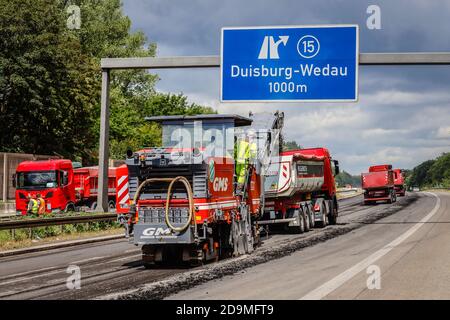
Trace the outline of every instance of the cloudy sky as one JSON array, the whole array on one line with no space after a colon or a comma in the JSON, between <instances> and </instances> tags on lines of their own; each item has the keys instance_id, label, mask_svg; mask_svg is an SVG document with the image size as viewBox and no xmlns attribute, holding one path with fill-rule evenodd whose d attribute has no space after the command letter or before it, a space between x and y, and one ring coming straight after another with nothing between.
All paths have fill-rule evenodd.
<instances>
[{"instance_id":1,"label":"cloudy sky","mask_svg":"<svg viewBox=\"0 0 450 320\"><path fill-rule=\"evenodd\" d=\"M288 140L295 140L304 147L324 146L330 149L334 158L339 160L342 168L353 174L359 174L370 165L380 163L391 163L396 167L411 168L423 161L450 150L450 66L361 66L359 72L359 101L355 103L314 103L228 104L219 102L219 69L157 70L161 80L157 86L158 91L184 93L193 102L211 106L222 113L235 113L247 115L249 111L258 112L280 110L285 111L286 119L284 133ZM377 1L353 0L318 0L312 1L286 0L123 0L125 13L131 18L133 30L142 30L150 41L157 43L159 56L202 55L218 55L220 48L220 28L226 26L294 25L347 23L360 25L360 52L450 51L450 1L399 0ZM381 30L369 30L366 26L367 8L372 3L381 7Z\"/></svg>"}]
</instances>

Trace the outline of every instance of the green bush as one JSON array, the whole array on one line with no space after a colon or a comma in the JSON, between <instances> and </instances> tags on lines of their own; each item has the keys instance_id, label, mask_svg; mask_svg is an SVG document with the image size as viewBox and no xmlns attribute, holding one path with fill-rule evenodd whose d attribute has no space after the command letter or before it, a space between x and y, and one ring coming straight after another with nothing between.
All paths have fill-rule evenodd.
<instances>
[{"instance_id":1,"label":"green bush","mask_svg":"<svg viewBox=\"0 0 450 320\"><path fill-rule=\"evenodd\" d=\"M101 221L97 222L87 223L60 225L51 226L43 227L37 227L32 229L32 236L34 239L39 238L43 239L43 238L62 235L63 234L69 234L86 232L90 231L91 232L106 230L116 228L121 226L115 221ZM17 241L29 239L30 237L29 229L16 229L14 233L14 239L10 230L0 230L0 243L14 240Z\"/></svg>"},{"instance_id":2,"label":"green bush","mask_svg":"<svg viewBox=\"0 0 450 320\"><path fill-rule=\"evenodd\" d=\"M29 230L27 229L16 229L14 235L14 240L17 241L25 240L25 239L29 238Z\"/></svg>"},{"instance_id":3,"label":"green bush","mask_svg":"<svg viewBox=\"0 0 450 320\"><path fill-rule=\"evenodd\" d=\"M66 234L71 234L76 232L77 230L76 231L76 226L72 224L67 224L69 225L63 225L63 233Z\"/></svg>"},{"instance_id":4,"label":"green bush","mask_svg":"<svg viewBox=\"0 0 450 320\"><path fill-rule=\"evenodd\" d=\"M4 242L12 240L11 233L9 230L1 230L0 233L0 242Z\"/></svg>"}]
</instances>

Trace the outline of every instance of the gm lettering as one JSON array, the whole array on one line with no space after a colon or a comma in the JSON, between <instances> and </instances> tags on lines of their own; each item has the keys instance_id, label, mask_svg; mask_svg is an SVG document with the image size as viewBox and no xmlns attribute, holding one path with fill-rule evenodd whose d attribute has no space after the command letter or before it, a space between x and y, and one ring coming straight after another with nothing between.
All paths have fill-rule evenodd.
<instances>
[{"instance_id":1,"label":"gm lettering","mask_svg":"<svg viewBox=\"0 0 450 320\"><path fill-rule=\"evenodd\" d=\"M165 229L160 227L156 228L152 227L144 230L142 233L143 236L154 236L169 235L171 234L171 230L168 228Z\"/></svg>"}]
</instances>

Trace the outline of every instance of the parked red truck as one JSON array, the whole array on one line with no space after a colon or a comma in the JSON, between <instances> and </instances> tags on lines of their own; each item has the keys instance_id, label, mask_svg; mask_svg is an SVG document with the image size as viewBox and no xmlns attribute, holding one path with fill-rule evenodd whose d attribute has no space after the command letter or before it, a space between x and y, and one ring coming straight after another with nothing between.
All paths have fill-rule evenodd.
<instances>
[{"instance_id":1,"label":"parked red truck","mask_svg":"<svg viewBox=\"0 0 450 320\"><path fill-rule=\"evenodd\" d=\"M278 161L274 159L265 176L265 205L263 217L258 223L264 225L284 224L289 229L297 233L301 233L315 226L323 227L329 224L335 224L338 216L338 206L334 176L339 173L338 161L332 159L329 152L326 148L313 148L307 149L294 150L281 153Z\"/></svg>"},{"instance_id":2,"label":"parked red truck","mask_svg":"<svg viewBox=\"0 0 450 320\"><path fill-rule=\"evenodd\" d=\"M394 185L395 191L397 196L405 196L405 192L406 192L404 177L403 172L401 169L395 169L393 170L394 174Z\"/></svg>"},{"instance_id":3,"label":"parked red truck","mask_svg":"<svg viewBox=\"0 0 450 320\"><path fill-rule=\"evenodd\" d=\"M369 173L362 173L361 176L362 189L364 190L364 204L376 203L378 201L387 201L388 203L392 203L396 201L396 195L394 187L394 173L392 169L392 165L377 165L369 167Z\"/></svg>"},{"instance_id":4,"label":"parked red truck","mask_svg":"<svg viewBox=\"0 0 450 320\"><path fill-rule=\"evenodd\" d=\"M47 213L57 213L67 211L75 211L84 205L94 209L97 195L97 186L98 170L94 167L74 169L71 161L64 159L59 159L55 160L27 161L20 163L16 169L16 175L14 180L14 184L16 188L15 196L16 200L16 213L24 216L27 212L28 194L35 196L40 193L45 200ZM115 175L115 168L110 168L109 175L110 205L112 209L115 205L115 200L116 196L115 191L116 180Z\"/></svg>"},{"instance_id":5,"label":"parked red truck","mask_svg":"<svg viewBox=\"0 0 450 320\"><path fill-rule=\"evenodd\" d=\"M95 210L97 206L98 184L98 166L92 167L85 167L74 169L74 179L76 202L76 206L88 206L91 210ZM113 168L109 168L108 177L108 200L110 209L114 209L116 204L116 167L111 167Z\"/></svg>"},{"instance_id":6,"label":"parked red truck","mask_svg":"<svg viewBox=\"0 0 450 320\"><path fill-rule=\"evenodd\" d=\"M26 215L28 202L27 195L29 194L33 196L40 193L45 200L46 204L46 212L60 212L75 209L75 201L76 203L74 184L74 174L71 160L59 159L57 160L25 161L20 163L16 169L15 185L16 189L15 195L16 203L16 214Z\"/></svg>"}]
</instances>

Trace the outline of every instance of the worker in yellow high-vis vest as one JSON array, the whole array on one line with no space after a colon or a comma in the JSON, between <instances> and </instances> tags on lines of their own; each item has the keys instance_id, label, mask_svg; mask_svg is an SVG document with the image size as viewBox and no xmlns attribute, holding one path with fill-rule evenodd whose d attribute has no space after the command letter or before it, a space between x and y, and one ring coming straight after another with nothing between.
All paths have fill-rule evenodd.
<instances>
[{"instance_id":1,"label":"worker in yellow high-vis vest","mask_svg":"<svg viewBox=\"0 0 450 320\"><path fill-rule=\"evenodd\" d=\"M245 181L246 166L247 166L250 156L250 151L248 139L243 140L243 139L236 143L235 158L236 163L235 164L238 187L238 188L242 187Z\"/></svg>"},{"instance_id":2,"label":"worker in yellow high-vis vest","mask_svg":"<svg viewBox=\"0 0 450 320\"><path fill-rule=\"evenodd\" d=\"M30 194L28 194L27 198L29 202L28 203L27 213L30 214L37 215L38 213L39 205L37 200Z\"/></svg>"}]
</instances>

